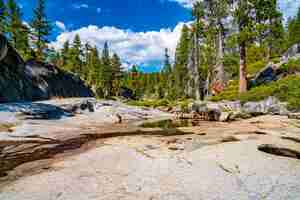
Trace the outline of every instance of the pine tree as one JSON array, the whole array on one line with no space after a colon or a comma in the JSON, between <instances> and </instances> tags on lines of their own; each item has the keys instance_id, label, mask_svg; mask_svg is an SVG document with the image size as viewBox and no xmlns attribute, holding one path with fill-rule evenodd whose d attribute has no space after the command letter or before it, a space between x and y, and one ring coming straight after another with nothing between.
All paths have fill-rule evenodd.
<instances>
[{"instance_id":1,"label":"pine tree","mask_svg":"<svg viewBox=\"0 0 300 200\"><path fill-rule=\"evenodd\" d=\"M288 36L289 46L292 46L293 44L300 43L300 7L298 10L297 16L294 18L290 20L289 19L288 28Z\"/></svg>"},{"instance_id":2,"label":"pine tree","mask_svg":"<svg viewBox=\"0 0 300 200\"><path fill-rule=\"evenodd\" d=\"M171 94L172 82L173 77L172 74L172 65L171 67L169 52L167 48L165 48L165 57L163 69L162 68L161 74L160 89L161 91L160 96L169 96L170 92Z\"/></svg>"},{"instance_id":3,"label":"pine tree","mask_svg":"<svg viewBox=\"0 0 300 200\"><path fill-rule=\"evenodd\" d=\"M224 87L225 81L224 57L225 51L224 53L225 43L225 30L226 32L224 21L228 21L229 13L229 5L228 0L204 0L204 15L207 20L207 24L206 28L210 30L206 30L206 38L208 42L212 42L211 39L212 39L214 44L209 44L215 46L216 63L214 68L212 71L213 77L215 84L218 84Z\"/></svg>"},{"instance_id":4,"label":"pine tree","mask_svg":"<svg viewBox=\"0 0 300 200\"><path fill-rule=\"evenodd\" d=\"M177 96L185 94L184 93L185 88L187 79L188 79L187 74L187 69L188 59L190 48L191 34L189 29L185 24L182 29L181 34L179 41L177 45L175 57L174 76L174 96Z\"/></svg>"},{"instance_id":5,"label":"pine tree","mask_svg":"<svg viewBox=\"0 0 300 200\"><path fill-rule=\"evenodd\" d=\"M255 24L253 17L253 10L255 10L255 8L253 4L247 0L237 0L236 8L234 17L238 25L239 33L239 42L238 40L239 45L240 65L240 77L239 92L242 93L247 91L247 71L246 54L246 50L247 44L253 36Z\"/></svg>"},{"instance_id":6,"label":"pine tree","mask_svg":"<svg viewBox=\"0 0 300 200\"><path fill-rule=\"evenodd\" d=\"M93 47L90 52L89 68L88 83L93 87L96 92L97 90L97 89L101 87L102 79L102 68L101 61L99 57L99 53L97 47ZM99 96L101 96L100 94Z\"/></svg>"},{"instance_id":7,"label":"pine tree","mask_svg":"<svg viewBox=\"0 0 300 200\"><path fill-rule=\"evenodd\" d=\"M22 15L20 9L16 3L15 0L8 0L8 5L7 3L8 11L8 28L9 36L11 43L14 48L18 49L18 46L19 42L18 42L20 34L21 34L22 26L22 21L21 17Z\"/></svg>"},{"instance_id":8,"label":"pine tree","mask_svg":"<svg viewBox=\"0 0 300 200\"><path fill-rule=\"evenodd\" d=\"M30 58L31 51L29 43L29 27L26 25L22 23L22 15L21 10L18 6L14 0L9 0L7 4L7 26L7 31L10 42L13 47L26 59Z\"/></svg>"},{"instance_id":9,"label":"pine tree","mask_svg":"<svg viewBox=\"0 0 300 200\"><path fill-rule=\"evenodd\" d=\"M171 64L170 61L169 51L166 47L165 49L165 57L163 71L165 74L171 74L172 70Z\"/></svg>"},{"instance_id":10,"label":"pine tree","mask_svg":"<svg viewBox=\"0 0 300 200\"><path fill-rule=\"evenodd\" d=\"M33 34L36 38L35 37L34 43L36 47L37 58L39 59L43 59L44 57L43 52L46 46L47 40L47 36L49 36L52 29L51 25L47 18L45 11L45 0L38 0L37 6L35 10L34 8L34 17L31 23L30 24L33 30Z\"/></svg>"},{"instance_id":11,"label":"pine tree","mask_svg":"<svg viewBox=\"0 0 300 200\"><path fill-rule=\"evenodd\" d=\"M102 53L101 62L102 60L102 84L104 96L106 98L112 96L113 81L112 70L110 59L109 49L107 41L106 43L105 41Z\"/></svg>"},{"instance_id":12,"label":"pine tree","mask_svg":"<svg viewBox=\"0 0 300 200\"><path fill-rule=\"evenodd\" d=\"M273 48L274 41L276 41L273 37L283 34L281 29L282 27L281 22L281 13L277 9L277 0L235 0L232 2L237 4L233 7L235 7L234 18L238 25L239 32L238 37L239 50L240 58L240 93L247 91L247 61L246 49L249 44L250 43L260 38L266 38L270 38L266 40L270 53ZM278 29L278 23L281 28ZM259 40L263 42L263 39ZM267 33L267 36L264 34Z\"/></svg>"},{"instance_id":13,"label":"pine tree","mask_svg":"<svg viewBox=\"0 0 300 200\"><path fill-rule=\"evenodd\" d=\"M261 47L264 43L267 47L268 51L268 57L269 59L274 56L278 56L281 52L280 51L284 46L285 41L284 40L284 35L285 33L282 21L282 13L278 10L277 5L277 0L255 0L256 18L256 30L258 33L258 39L260 43Z\"/></svg>"},{"instance_id":14,"label":"pine tree","mask_svg":"<svg viewBox=\"0 0 300 200\"><path fill-rule=\"evenodd\" d=\"M69 59L70 49L70 44L69 40L68 40L64 42L63 47L61 50L60 55L61 53L61 60L62 58L61 65L62 65L61 67L67 70L68 70L68 67L67 67Z\"/></svg>"},{"instance_id":15,"label":"pine tree","mask_svg":"<svg viewBox=\"0 0 300 200\"><path fill-rule=\"evenodd\" d=\"M8 14L7 12L7 8L3 0L0 0L0 34L5 34L7 30L7 18Z\"/></svg>"},{"instance_id":16,"label":"pine tree","mask_svg":"<svg viewBox=\"0 0 300 200\"><path fill-rule=\"evenodd\" d=\"M121 79L123 76L123 72L121 67L122 65L121 61L119 57L116 53L114 53L111 59L112 76L113 82L113 95L118 96L121 85Z\"/></svg>"},{"instance_id":17,"label":"pine tree","mask_svg":"<svg viewBox=\"0 0 300 200\"><path fill-rule=\"evenodd\" d=\"M68 65L71 72L78 74L76 75L82 76L83 68L83 61L82 63L83 54L82 45L80 37L77 33L74 38L72 47L69 52L69 61Z\"/></svg>"}]
</instances>

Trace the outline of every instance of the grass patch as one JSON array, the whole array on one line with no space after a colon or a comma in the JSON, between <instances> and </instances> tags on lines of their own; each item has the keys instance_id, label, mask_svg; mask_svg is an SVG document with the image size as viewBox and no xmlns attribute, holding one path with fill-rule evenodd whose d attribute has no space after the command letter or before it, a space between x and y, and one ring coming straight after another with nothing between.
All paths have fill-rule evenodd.
<instances>
[{"instance_id":1,"label":"grass patch","mask_svg":"<svg viewBox=\"0 0 300 200\"><path fill-rule=\"evenodd\" d=\"M267 62L262 61L258 61L252 64L249 64L247 70L248 73L252 76L259 72L261 70L265 67L266 67L267 63Z\"/></svg>"},{"instance_id":2,"label":"grass patch","mask_svg":"<svg viewBox=\"0 0 300 200\"><path fill-rule=\"evenodd\" d=\"M16 123L0 123L0 132L12 132L14 127L18 126L17 125Z\"/></svg>"}]
</instances>

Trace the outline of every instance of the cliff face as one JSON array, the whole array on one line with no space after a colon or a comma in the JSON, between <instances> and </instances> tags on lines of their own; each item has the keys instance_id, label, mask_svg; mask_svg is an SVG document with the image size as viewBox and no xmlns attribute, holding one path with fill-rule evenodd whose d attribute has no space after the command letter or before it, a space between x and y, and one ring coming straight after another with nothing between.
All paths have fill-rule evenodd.
<instances>
[{"instance_id":1,"label":"cliff face","mask_svg":"<svg viewBox=\"0 0 300 200\"><path fill-rule=\"evenodd\" d=\"M23 60L15 50L7 44L6 39L0 35L0 102L23 101L45 100L54 97L93 97L94 95L90 88L87 87L81 79L69 73L65 72L54 66L32 60L25 62Z\"/></svg>"}]
</instances>

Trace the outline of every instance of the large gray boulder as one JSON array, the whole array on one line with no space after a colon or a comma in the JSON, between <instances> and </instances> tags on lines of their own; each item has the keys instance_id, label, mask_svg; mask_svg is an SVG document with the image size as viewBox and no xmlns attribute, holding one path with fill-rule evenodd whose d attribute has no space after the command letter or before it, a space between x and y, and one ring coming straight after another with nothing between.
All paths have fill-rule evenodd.
<instances>
[{"instance_id":1,"label":"large gray boulder","mask_svg":"<svg viewBox=\"0 0 300 200\"><path fill-rule=\"evenodd\" d=\"M93 97L94 95L91 89L86 86L82 80L74 75L64 71L55 66L32 60L25 62L17 52L7 42L4 36L0 35L0 102L29 101L44 100L56 97Z\"/></svg>"},{"instance_id":2,"label":"large gray boulder","mask_svg":"<svg viewBox=\"0 0 300 200\"><path fill-rule=\"evenodd\" d=\"M253 115L274 114L272 115L288 115L289 112L288 111L286 107L286 104L280 102L277 98L273 97L270 97L265 100L257 102L248 102L244 104L242 109L243 111L244 112Z\"/></svg>"},{"instance_id":3,"label":"large gray boulder","mask_svg":"<svg viewBox=\"0 0 300 200\"><path fill-rule=\"evenodd\" d=\"M282 57L282 61L283 60L287 62L288 59L293 58L300 58L300 42L299 44L295 44L289 48L286 52Z\"/></svg>"},{"instance_id":4,"label":"large gray boulder","mask_svg":"<svg viewBox=\"0 0 300 200\"><path fill-rule=\"evenodd\" d=\"M5 57L7 53L8 49L8 46L6 38L0 34L0 61L2 61Z\"/></svg>"}]
</instances>

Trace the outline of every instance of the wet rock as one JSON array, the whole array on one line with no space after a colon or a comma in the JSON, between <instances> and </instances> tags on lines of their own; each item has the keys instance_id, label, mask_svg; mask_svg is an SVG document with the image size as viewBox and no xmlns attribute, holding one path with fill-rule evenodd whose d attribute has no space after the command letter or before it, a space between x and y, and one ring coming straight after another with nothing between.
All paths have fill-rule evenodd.
<instances>
[{"instance_id":1,"label":"wet rock","mask_svg":"<svg viewBox=\"0 0 300 200\"><path fill-rule=\"evenodd\" d=\"M67 110L69 112L76 114L82 114L88 112L95 112L96 102L97 104L96 100L85 100L83 101L73 105L72 104L70 105L65 105L63 106L65 110Z\"/></svg>"},{"instance_id":2,"label":"wet rock","mask_svg":"<svg viewBox=\"0 0 300 200\"><path fill-rule=\"evenodd\" d=\"M125 87L121 87L119 93L120 96L127 99L133 99L135 98L133 90L130 89Z\"/></svg>"},{"instance_id":3,"label":"wet rock","mask_svg":"<svg viewBox=\"0 0 300 200\"><path fill-rule=\"evenodd\" d=\"M208 117L209 121L219 121L221 115L221 111L216 109L211 109L213 110L209 110L208 113Z\"/></svg>"},{"instance_id":4,"label":"wet rock","mask_svg":"<svg viewBox=\"0 0 300 200\"><path fill-rule=\"evenodd\" d=\"M44 119L42 120L51 119L59 119L65 116L71 117L73 114L60 107L48 104L38 103L29 103L24 109L20 110L18 116L17 114L18 119ZM11 104L12 107L15 104ZM24 107L26 106L24 105L23 105Z\"/></svg>"},{"instance_id":5,"label":"wet rock","mask_svg":"<svg viewBox=\"0 0 300 200\"><path fill-rule=\"evenodd\" d=\"M293 158L300 159L300 151L292 148L290 147L283 146L272 144L263 144L258 146L258 150L262 151L263 152L279 156L281 156Z\"/></svg>"}]
</instances>

